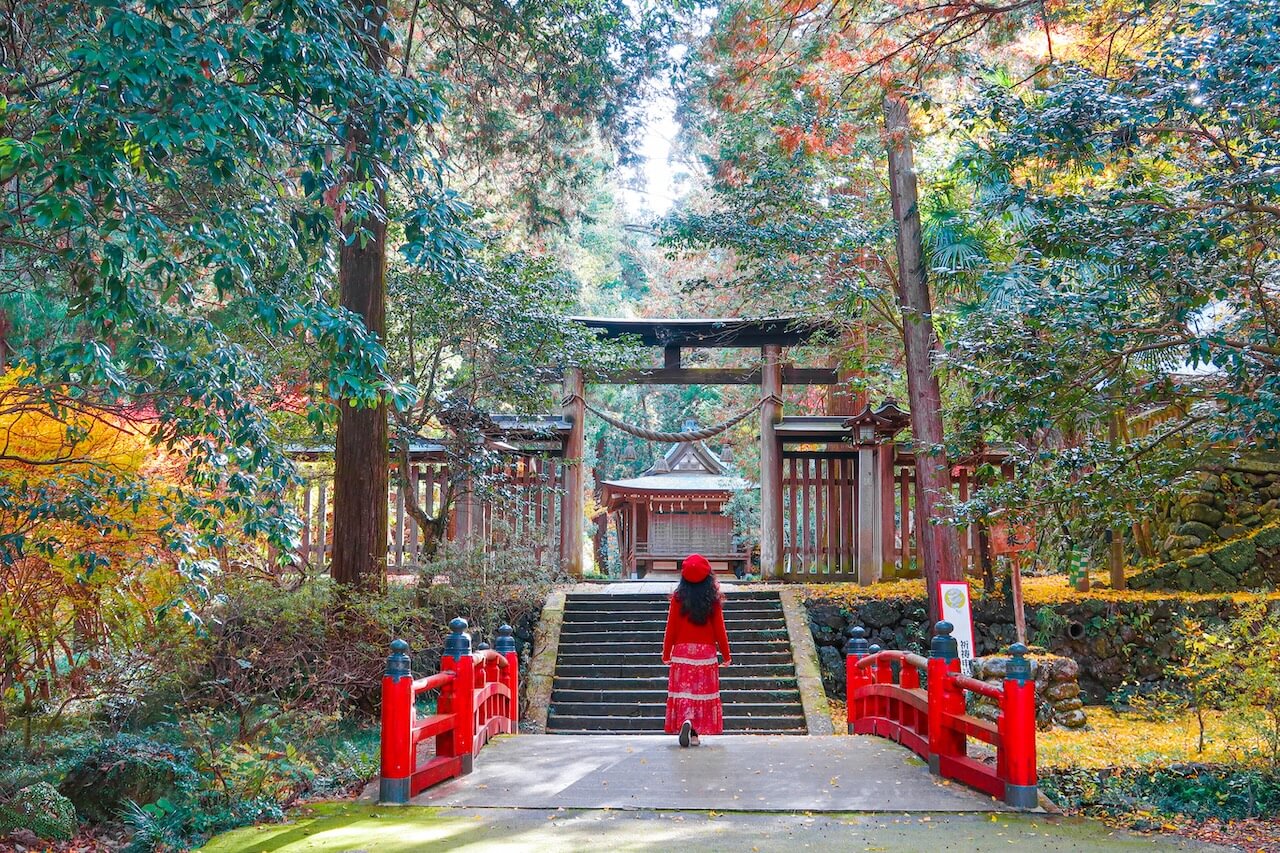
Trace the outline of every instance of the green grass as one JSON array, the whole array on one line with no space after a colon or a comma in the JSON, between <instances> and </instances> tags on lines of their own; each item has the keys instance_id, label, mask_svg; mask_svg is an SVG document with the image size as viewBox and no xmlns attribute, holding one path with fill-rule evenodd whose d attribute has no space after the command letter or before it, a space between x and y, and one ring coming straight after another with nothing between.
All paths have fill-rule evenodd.
<instances>
[{"instance_id":1,"label":"green grass","mask_svg":"<svg viewBox=\"0 0 1280 853\"><path fill-rule=\"evenodd\" d=\"M335 803L319 803L300 810L291 823L240 828L214 839L200 850L210 853L266 853L273 851L341 852L359 849L387 853L420 850L431 844L446 842L474 826L474 821L459 817L442 817L437 809L422 807L389 807Z\"/></svg>"}]
</instances>

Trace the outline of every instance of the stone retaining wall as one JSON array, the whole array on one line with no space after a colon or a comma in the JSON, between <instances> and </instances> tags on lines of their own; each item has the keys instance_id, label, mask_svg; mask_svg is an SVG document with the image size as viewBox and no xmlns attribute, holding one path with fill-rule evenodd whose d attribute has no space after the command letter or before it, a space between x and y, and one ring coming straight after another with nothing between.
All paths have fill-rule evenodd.
<instances>
[{"instance_id":1,"label":"stone retaining wall","mask_svg":"<svg viewBox=\"0 0 1280 853\"><path fill-rule=\"evenodd\" d=\"M1080 697L1085 704L1105 703L1113 692L1125 685L1154 685L1164 680L1167 667L1180 653L1178 626L1184 616L1212 624L1229 620L1237 614L1240 607L1228 597L1191 601L1171 597L1154 601L1113 601L1089 599L1042 607L1026 606L1028 642L1053 654L1070 658L1079 664ZM823 682L829 696L845 698L844 649L848 628L859 624L868 631L868 640L885 648L902 649L927 654L927 609L923 598L870 599L847 605L823 597L812 592L805 603L822 667ZM995 597L974 601L976 655L980 657L998 654L1016 638L1009 602Z\"/></svg>"},{"instance_id":2,"label":"stone retaining wall","mask_svg":"<svg viewBox=\"0 0 1280 853\"><path fill-rule=\"evenodd\" d=\"M1084 727L1087 722L1078 682L1079 666L1073 659L1055 655L1029 655L1031 670L1035 685L1037 728L1047 729L1057 726L1074 729ZM997 686L1003 685L1009 658L1001 654L974 660L973 677ZM999 712L997 704L991 699L974 695L970 712L979 718L995 720Z\"/></svg>"},{"instance_id":3,"label":"stone retaining wall","mask_svg":"<svg viewBox=\"0 0 1280 853\"><path fill-rule=\"evenodd\" d=\"M1280 454L1254 452L1235 457L1226 457L1206 463L1191 479L1186 489L1175 501L1160 508L1156 513L1154 531L1162 556L1171 560L1184 558L1206 547L1236 539L1280 518Z\"/></svg>"}]
</instances>

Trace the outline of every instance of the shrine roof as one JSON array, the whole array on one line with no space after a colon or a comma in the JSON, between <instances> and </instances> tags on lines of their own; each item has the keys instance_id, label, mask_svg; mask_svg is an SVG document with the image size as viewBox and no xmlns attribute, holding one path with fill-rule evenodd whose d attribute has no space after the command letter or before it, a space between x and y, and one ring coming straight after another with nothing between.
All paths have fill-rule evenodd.
<instances>
[{"instance_id":1,"label":"shrine roof","mask_svg":"<svg viewBox=\"0 0 1280 853\"><path fill-rule=\"evenodd\" d=\"M658 473L627 479L603 481L601 485L613 492L672 493L686 494L701 493L726 493L755 488L755 484L739 477L712 474L701 472L682 472Z\"/></svg>"},{"instance_id":2,"label":"shrine roof","mask_svg":"<svg viewBox=\"0 0 1280 853\"><path fill-rule=\"evenodd\" d=\"M820 332L834 330L830 322L804 317L739 318L628 318L572 317L573 321L589 328L599 330L607 339L634 335L646 346L712 348L755 347L767 345L793 346L804 343Z\"/></svg>"}]
</instances>

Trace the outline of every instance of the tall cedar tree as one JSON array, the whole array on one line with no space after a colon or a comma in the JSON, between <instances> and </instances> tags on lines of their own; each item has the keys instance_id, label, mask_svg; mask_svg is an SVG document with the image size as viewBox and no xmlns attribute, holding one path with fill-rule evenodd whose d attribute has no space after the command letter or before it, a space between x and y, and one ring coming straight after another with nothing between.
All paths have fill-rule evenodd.
<instances>
[{"instance_id":1,"label":"tall cedar tree","mask_svg":"<svg viewBox=\"0 0 1280 853\"><path fill-rule=\"evenodd\" d=\"M335 452L332 578L342 584L366 587L381 583L386 556L388 520L389 456L388 410L385 397L380 396L375 404L362 406L347 400L340 401ZM386 266L387 262L386 171L376 159L357 154L369 143L369 127L379 124L375 103L357 103L347 124L350 140L348 168L353 181L373 183L375 195L372 211L347 210L344 217L339 265L340 305L360 317L370 333L382 340L386 329ZM382 73L387 67L388 47L384 34L387 21L387 5L380 3L367 4L362 0L351 0L366 64L372 73Z\"/></svg>"}]
</instances>

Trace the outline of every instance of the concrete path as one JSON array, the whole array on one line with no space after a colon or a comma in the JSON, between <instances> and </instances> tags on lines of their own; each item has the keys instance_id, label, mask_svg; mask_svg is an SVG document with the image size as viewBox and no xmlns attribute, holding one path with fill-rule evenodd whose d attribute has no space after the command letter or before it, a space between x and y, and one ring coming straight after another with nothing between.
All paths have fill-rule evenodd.
<instances>
[{"instance_id":1,"label":"concrete path","mask_svg":"<svg viewBox=\"0 0 1280 853\"><path fill-rule=\"evenodd\" d=\"M900 812L1004 811L1003 804L960 785L937 780L913 753L887 740L869 737L727 735L707 738L699 748L681 749L673 736L591 736L523 735L495 740L477 757L473 774L440 785L417 796L413 804L434 806L599 809L692 809L721 811ZM377 793L374 785L364 794L369 802Z\"/></svg>"},{"instance_id":2,"label":"concrete path","mask_svg":"<svg viewBox=\"0 0 1280 853\"><path fill-rule=\"evenodd\" d=\"M539 853L629 853L633 851L757 853L780 851L879 851L883 853L941 853L1006 850L1057 853L1126 853L1179 850L1225 853L1231 849L1168 836L1143 836L1111 830L1096 822L1022 814L904 814L856 815L650 811L391 808L328 803L301 810L288 824L244 828L215 839L203 849L209 853L400 853L427 851L535 851Z\"/></svg>"}]
</instances>

